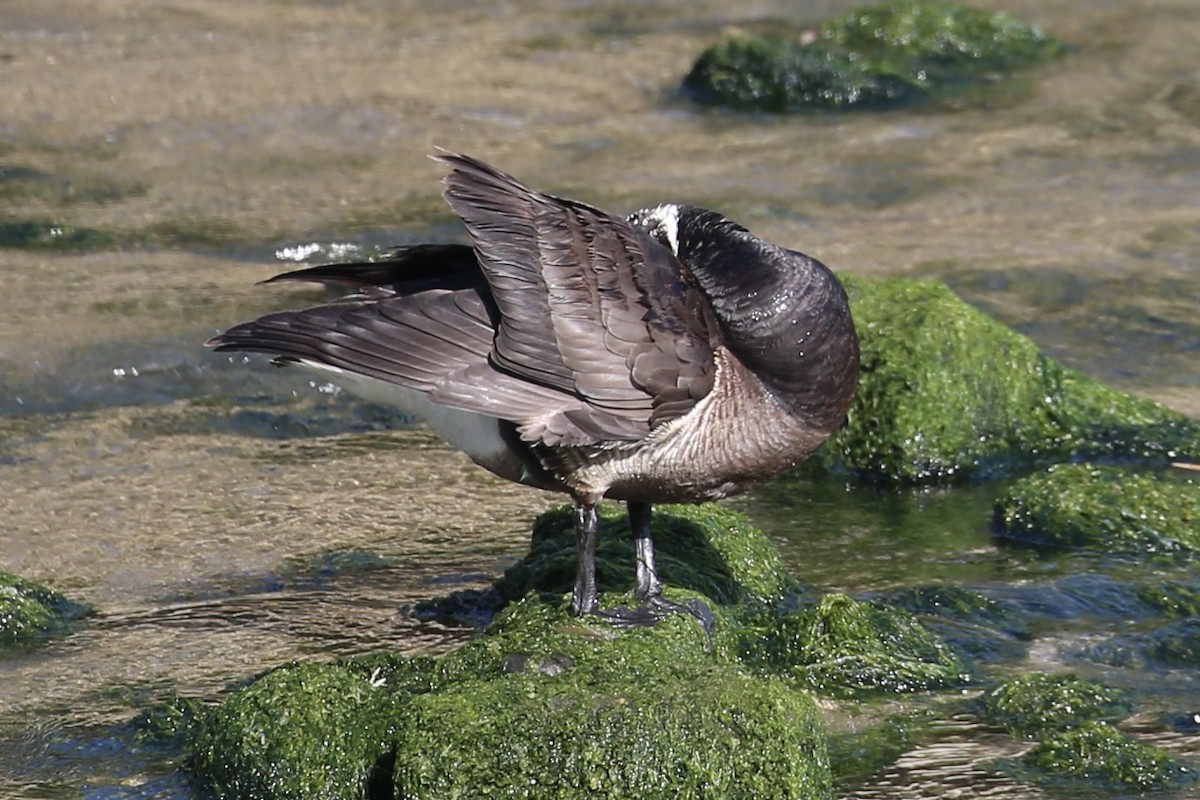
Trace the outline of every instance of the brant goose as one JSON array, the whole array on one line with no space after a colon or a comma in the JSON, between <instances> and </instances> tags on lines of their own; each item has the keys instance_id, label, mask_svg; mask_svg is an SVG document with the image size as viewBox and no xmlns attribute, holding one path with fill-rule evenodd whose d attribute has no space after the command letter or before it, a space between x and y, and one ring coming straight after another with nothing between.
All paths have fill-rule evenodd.
<instances>
[{"instance_id":1,"label":"brant goose","mask_svg":"<svg viewBox=\"0 0 1200 800\"><path fill-rule=\"evenodd\" d=\"M466 227L473 245L431 244L399 248L382 261L319 266L278 275L268 281L311 281L356 290L342 299L303 310L270 314L232 328L206 343L219 351L255 351L275 355L275 365L301 365L370 400L393 405L424 418L436 433L479 465L512 481L572 496L577 530L577 574L570 610L575 615L599 613L620 624L646 623L683 610L711 627L709 610L672 604L662 597L651 542L651 503L709 501L749 489L794 467L812 454L843 421L858 379L859 349L844 290L826 266L801 253L766 243L716 212L685 205L662 205L621 218L593 207L531 190L507 174L471 157L442 152L432 157L449 168L443 196ZM605 497L626 501L636 544L635 610L598 611L594 567L598 503Z\"/></svg>"}]
</instances>

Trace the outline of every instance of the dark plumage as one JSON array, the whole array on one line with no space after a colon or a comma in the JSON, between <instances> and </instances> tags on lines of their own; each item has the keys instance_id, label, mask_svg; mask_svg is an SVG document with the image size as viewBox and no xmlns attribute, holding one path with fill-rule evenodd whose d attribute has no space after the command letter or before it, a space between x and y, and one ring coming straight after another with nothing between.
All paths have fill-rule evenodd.
<instances>
[{"instance_id":1,"label":"dark plumage","mask_svg":"<svg viewBox=\"0 0 1200 800\"><path fill-rule=\"evenodd\" d=\"M597 612L594 573L596 505L604 497L627 501L637 544L636 596L649 617L679 609L661 599L650 537L650 506L656 502L696 502L724 497L767 481L807 458L843 420L858 378L858 346L844 291L827 268L807 256L766 243L714 212L683 205L662 205L621 219L590 206L536 192L483 162L462 155L440 154L434 158L449 167L444 196L471 236L473 246L437 244L403 248L374 263L328 265L281 274L270 281L316 281L357 290L341 300L304 310L272 314L234 327L207 342L218 350L265 351L280 365L302 364L365 396L424 416L438 434L500 477L571 495L577 511L578 567L572 609L576 614Z\"/></svg>"}]
</instances>

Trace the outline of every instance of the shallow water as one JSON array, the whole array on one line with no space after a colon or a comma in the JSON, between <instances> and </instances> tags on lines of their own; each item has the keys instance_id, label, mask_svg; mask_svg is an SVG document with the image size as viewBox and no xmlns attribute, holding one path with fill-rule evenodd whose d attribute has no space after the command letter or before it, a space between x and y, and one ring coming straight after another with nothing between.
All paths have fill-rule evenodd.
<instances>
[{"instance_id":1,"label":"shallow water","mask_svg":"<svg viewBox=\"0 0 1200 800\"><path fill-rule=\"evenodd\" d=\"M263 311L321 300L321 293L252 285L316 242L315 262L344 244L364 247L459 235L439 197L440 169L424 157L435 145L483 156L537 186L625 212L671 199L719 208L770 240L804 250L846 273L936 277L1089 375L1200 415L1200 322L1200 76L1180 54L1200 52L1200 10L1192 0L981 2L1041 24L1077 50L976 105L884 114L770 118L699 111L672 92L693 57L727 25L801 13L814 19L850 8L851 2L506 4L323 3L8 0L0 10L0 47L7 103L0 124L0 241L5 294L0 316L0 566L95 604L99 614L76 634L0 662L0 795L21 798L191 797L156 754L139 751L125 724L140 704L170 692L204 696L284 660L389 648L437 652L469 634L416 621L401 610L421 598L485 583L524 551L530 519L557 499L494 481L399 416L289 375L204 352L198 343L220 328ZM823 589L869 592L934 580L970 586L1024 610L1037 637L1026 666L1068 666L1136 687L1150 712L1195 709L1195 675L1141 676L1080 660L1083 645L1143 623L1127 604L1128 583L1151 572L1194 579L1187 566L1130 564L1080 555L1051 558L997 545L987 524L992 488L904 493L787 482L735 502L775 536L800 578ZM921 745L890 772L845 790L857 797L1029 795L971 766L1006 746L967 729ZM1196 755L1200 743L1180 734L1167 744Z\"/></svg>"}]
</instances>

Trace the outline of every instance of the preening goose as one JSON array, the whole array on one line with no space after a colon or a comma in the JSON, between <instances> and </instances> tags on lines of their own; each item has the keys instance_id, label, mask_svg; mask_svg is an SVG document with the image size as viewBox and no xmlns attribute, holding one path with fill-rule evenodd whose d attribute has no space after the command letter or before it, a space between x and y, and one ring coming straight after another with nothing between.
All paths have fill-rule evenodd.
<instances>
[{"instance_id":1,"label":"preening goose","mask_svg":"<svg viewBox=\"0 0 1200 800\"><path fill-rule=\"evenodd\" d=\"M603 613L618 622L645 621L682 610L706 619L704 610L677 607L662 598L651 541L651 503L708 501L741 492L781 474L808 458L843 421L857 383L860 354L845 292L825 265L801 253L767 243L715 212L686 205L663 204L622 218L584 204L535 191L487 164L463 155L440 153L433 158L449 168L443 195L465 226L473 245L433 244L401 248L377 262L327 265L281 274L270 281L311 281L347 287L354 293L326 305L269 315L234 327L206 343L220 351L256 351L275 355L275 364L308 368L370 400L393 405L424 418L435 432L481 466L504 478L572 496L577 521L577 574L571 606L573 614ZM599 612L594 572L597 505L603 497L626 501L636 543L635 611Z\"/></svg>"}]
</instances>

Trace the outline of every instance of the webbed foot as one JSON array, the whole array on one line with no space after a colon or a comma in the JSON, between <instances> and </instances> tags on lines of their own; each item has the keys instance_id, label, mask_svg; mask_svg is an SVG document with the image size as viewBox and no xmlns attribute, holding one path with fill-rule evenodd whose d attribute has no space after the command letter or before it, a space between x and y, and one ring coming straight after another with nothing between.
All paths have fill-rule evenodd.
<instances>
[{"instance_id":1,"label":"webbed foot","mask_svg":"<svg viewBox=\"0 0 1200 800\"><path fill-rule=\"evenodd\" d=\"M595 612L598 617L619 628L636 627L651 627L663 620L676 615L687 615L692 617L699 623L709 643L715 624L715 618L711 610L704 602L694 598L678 603L669 600L660 595L654 595L639 602L637 606L632 607L620 606Z\"/></svg>"}]
</instances>

